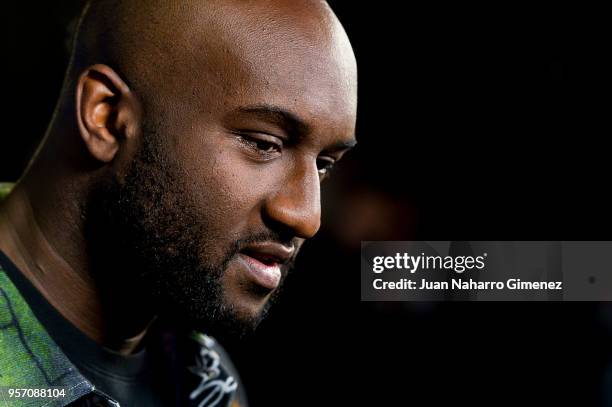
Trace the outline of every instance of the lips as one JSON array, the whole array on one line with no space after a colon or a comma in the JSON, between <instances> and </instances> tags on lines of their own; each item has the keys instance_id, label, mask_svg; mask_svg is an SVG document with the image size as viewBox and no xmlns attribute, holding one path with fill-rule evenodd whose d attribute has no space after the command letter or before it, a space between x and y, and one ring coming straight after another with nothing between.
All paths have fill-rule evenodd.
<instances>
[{"instance_id":1,"label":"lips","mask_svg":"<svg viewBox=\"0 0 612 407\"><path fill-rule=\"evenodd\" d=\"M290 261L294 252L294 248L285 246L281 244L268 242L249 245L239 252L239 257L245 267L248 277L256 284L269 290L273 290L277 288L281 279L281 267Z\"/></svg>"}]
</instances>

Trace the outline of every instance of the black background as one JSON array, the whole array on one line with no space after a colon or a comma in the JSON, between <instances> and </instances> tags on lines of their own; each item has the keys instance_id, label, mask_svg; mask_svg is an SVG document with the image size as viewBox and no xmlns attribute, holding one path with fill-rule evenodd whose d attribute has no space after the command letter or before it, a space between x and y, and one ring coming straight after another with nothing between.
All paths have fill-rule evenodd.
<instances>
[{"instance_id":1,"label":"black background","mask_svg":"<svg viewBox=\"0 0 612 407\"><path fill-rule=\"evenodd\" d=\"M420 4L336 1L331 3L351 37L359 65L358 147L327 188L326 227L305 249L296 271L288 281L285 295L254 337L228 343L242 372L254 405L435 405L442 402L496 405L512 401L519 405L602 405L606 399L606 372L610 360L609 305L593 303L471 303L409 304L359 303L359 241L402 239L459 240L610 240L609 149L609 41L604 42L604 11L587 5L479 4ZM56 101L67 61L66 49L70 28L80 4L73 2L10 2L3 4L3 75L4 117L0 148L0 180L16 180L42 137Z\"/></svg>"}]
</instances>

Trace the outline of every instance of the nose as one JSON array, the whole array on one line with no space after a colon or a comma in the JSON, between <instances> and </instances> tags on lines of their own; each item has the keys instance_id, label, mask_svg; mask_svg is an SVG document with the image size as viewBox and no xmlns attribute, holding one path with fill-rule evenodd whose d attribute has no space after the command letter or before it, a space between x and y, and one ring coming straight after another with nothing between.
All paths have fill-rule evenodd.
<instances>
[{"instance_id":1,"label":"nose","mask_svg":"<svg viewBox=\"0 0 612 407\"><path fill-rule=\"evenodd\" d=\"M302 165L294 169L284 184L279 187L277 191L269 196L264 205L264 217L266 221L272 223L271 229L279 229L296 237L307 239L313 237L319 229L321 216L320 185L318 171L315 165Z\"/></svg>"}]
</instances>

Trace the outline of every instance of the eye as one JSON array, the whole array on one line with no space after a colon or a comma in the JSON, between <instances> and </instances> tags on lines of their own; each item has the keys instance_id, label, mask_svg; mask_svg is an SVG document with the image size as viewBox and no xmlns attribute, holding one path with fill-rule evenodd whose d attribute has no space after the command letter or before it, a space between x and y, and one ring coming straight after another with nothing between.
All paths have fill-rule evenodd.
<instances>
[{"instance_id":1,"label":"eye","mask_svg":"<svg viewBox=\"0 0 612 407\"><path fill-rule=\"evenodd\" d=\"M264 153L270 154L280 150L279 146L274 143L268 141L262 140L253 139L251 141L257 149Z\"/></svg>"},{"instance_id":2,"label":"eye","mask_svg":"<svg viewBox=\"0 0 612 407\"><path fill-rule=\"evenodd\" d=\"M323 177L329 176L329 174L333 168L335 164L335 160L325 157L321 157L317 159L317 166L319 174Z\"/></svg>"},{"instance_id":3,"label":"eye","mask_svg":"<svg viewBox=\"0 0 612 407\"><path fill-rule=\"evenodd\" d=\"M283 144L282 140L277 137L271 135L260 133L239 133L237 135L241 143L251 150L251 152L255 153L266 158L270 158L279 154L282 152Z\"/></svg>"}]
</instances>

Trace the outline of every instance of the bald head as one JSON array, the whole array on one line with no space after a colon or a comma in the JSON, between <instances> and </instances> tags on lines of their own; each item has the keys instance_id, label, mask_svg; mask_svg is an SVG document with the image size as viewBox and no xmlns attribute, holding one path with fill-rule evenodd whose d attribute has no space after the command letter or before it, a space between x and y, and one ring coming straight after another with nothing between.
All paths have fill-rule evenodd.
<instances>
[{"instance_id":1,"label":"bald head","mask_svg":"<svg viewBox=\"0 0 612 407\"><path fill-rule=\"evenodd\" d=\"M349 41L340 24L326 2L321 0L268 0L260 1L204 0L173 1L149 0L93 0L86 9L77 36L73 71L76 76L90 64L106 64L115 70L131 88L143 98L143 102L178 98L184 102L194 103L205 92L217 99L221 93L237 95L253 85L261 87L262 91L283 90L290 84L304 87L293 91L307 93L311 85L326 79L327 86L346 85L348 90L356 92L356 66Z\"/></svg>"}]
</instances>

